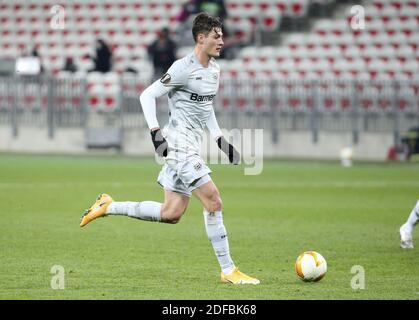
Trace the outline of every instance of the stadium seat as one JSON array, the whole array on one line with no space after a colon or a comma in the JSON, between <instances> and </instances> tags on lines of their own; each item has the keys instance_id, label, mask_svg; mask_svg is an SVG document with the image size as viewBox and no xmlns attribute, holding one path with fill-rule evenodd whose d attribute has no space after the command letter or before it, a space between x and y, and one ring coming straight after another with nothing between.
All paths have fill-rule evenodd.
<instances>
[{"instance_id":1,"label":"stadium seat","mask_svg":"<svg viewBox=\"0 0 419 320\"><path fill-rule=\"evenodd\" d=\"M347 18L323 18L314 22L310 31L287 34L278 46L245 46L240 52L238 59L221 62L223 78L237 80L250 78L259 81L254 87L243 82L237 91L227 84L220 84L220 93L225 93L222 98L222 105L227 108L237 102L239 108L265 110L269 105L271 92L261 84L267 79L290 80L282 86L284 97L281 106L295 112L305 112L314 105L312 82L321 79L329 79L321 89L321 99L326 112L352 106L350 90L341 84L330 84L333 80L340 81L347 79L367 83L371 79L379 81L413 81L418 72L419 54L419 5L413 0L401 1L375 0L364 2L367 24L366 30L351 30ZM156 32L164 26L176 27L176 16L180 12L181 2L171 2L167 0L146 1L126 0L115 1L79 0L65 3L66 15L66 30L54 30L50 28L51 15L49 10L55 3L49 0L37 2L9 1L0 4L0 56L18 56L29 43L37 44L45 69L62 77L66 75L57 72L62 68L65 56L73 57L82 72L92 68L92 60L84 58L86 54L94 55L94 42L97 37L104 37L112 47L115 71L122 72L130 65L139 71L139 77L152 77L153 69L147 55L146 46L156 38ZM241 46L248 45L252 39L256 28L269 32L278 31L283 18L305 18L311 3L330 4L330 0L263 0L251 1L227 0L226 4L229 12L225 25ZM90 73L87 77L90 106L99 110L115 110L119 101L120 75L114 72L107 75ZM377 86L368 91L368 85L360 85L363 110L388 110L389 104L395 105L390 98L394 91ZM24 99L30 108L42 104L34 100L30 90ZM400 107L409 110L412 99L398 102ZM179 58L190 52L191 48L179 48L178 54ZM406 91L407 95L417 94L417 86L412 85ZM140 91L145 87L135 82ZM225 96L231 93L233 97Z\"/></svg>"}]
</instances>

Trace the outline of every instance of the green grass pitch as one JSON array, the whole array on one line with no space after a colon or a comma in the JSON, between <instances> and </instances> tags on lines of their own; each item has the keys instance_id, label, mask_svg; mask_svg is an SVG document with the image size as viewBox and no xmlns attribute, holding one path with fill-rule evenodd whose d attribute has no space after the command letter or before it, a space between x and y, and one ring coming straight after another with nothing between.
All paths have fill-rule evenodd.
<instances>
[{"instance_id":1,"label":"green grass pitch","mask_svg":"<svg viewBox=\"0 0 419 320\"><path fill-rule=\"evenodd\" d=\"M120 201L163 200L163 192L155 181L161 167L150 159L122 157L85 157L0 155L0 299L296 299L419 299L419 233L415 231L417 248L405 251L399 247L398 228L405 220L419 197L419 164L397 164L357 163L351 168L343 168L336 162L265 161L262 175L244 176L244 166L213 165L213 179L220 190L224 205L224 221L228 232L232 257L241 270L260 279L260 286L233 286L220 283L219 266L205 232L201 204L193 197L186 213L178 225L146 222L124 217L98 219L80 230L79 219L85 209L91 205L99 193L107 192ZM304 283L295 276L294 263L298 255L305 250L317 250L328 261L328 271L324 279L317 283ZM361 265L365 271L365 289L354 290L351 286L351 267ZM51 289L53 265L63 266L65 290Z\"/></svg>"}]
</instances>

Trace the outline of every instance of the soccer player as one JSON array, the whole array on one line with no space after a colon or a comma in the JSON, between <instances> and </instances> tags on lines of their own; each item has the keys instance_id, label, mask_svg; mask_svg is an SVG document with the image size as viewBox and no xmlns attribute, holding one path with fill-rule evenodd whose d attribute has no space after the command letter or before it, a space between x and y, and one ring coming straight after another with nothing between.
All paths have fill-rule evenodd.
<instances>
[{"instance_id":1,"label":"soccer player","mask_svg":"<svg viewBox=\"0 0 419 320\"><path fill-rule=\"evenodd\" d=\"M213 99L217 92L219 85L220 69L215 60L223 46L222 24L219 19L200 12L194 19L192 33L196 44L193 52L185 57L174 62L165 74L142 92L140 100L144 115L149 128L156 153L165 158L165 163L158 177L158 182L164 189L165 199L163 204L152 201L130 202L115 202L108 194L101 194L93 205L82 216L80 227L84 226L96 218L113 215L122 215L148 221L156 221L173 224L179 222L187 207L192 193L200 200L204 208L204 219L207 235L211 242L221 268L221 282L236 284L260 284L259 280L242 273L235 265L231 257L226 229L223 223L222 202L219 192L210 175L211 171L207 166L199 154L203 130L207 127L211 134L215 138L220 149L228 156L230 163L237 165L240 161L240 155L232 145L224 138L216 120L212 104ZM156 99L168 93L169 120L165 128L161 131L156 115Z\"/></svg>"},{"instance_id":2,"label":"soccer player","mask_svg":"<svg viewBox=\"0 0 419 320\"><path fill-rule=\"evenodd\" d=\"M400 233L400 246L404 249L410 249L414 248L413 243L413 231L414 227L418 224L419 220L419 202L418 200L415 206L411 212L406 222L406 223L401 226L399 231Z\"/></svg>"}]
</instances>

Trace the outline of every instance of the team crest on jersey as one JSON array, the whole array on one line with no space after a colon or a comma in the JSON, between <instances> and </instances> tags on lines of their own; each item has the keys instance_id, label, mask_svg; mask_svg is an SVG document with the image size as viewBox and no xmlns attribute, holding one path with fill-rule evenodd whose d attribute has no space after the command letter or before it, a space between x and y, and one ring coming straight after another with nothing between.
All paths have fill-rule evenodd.
<instances>
[{"instance_id":1,"label":"team crest on jersey","mask_svg":"<svg viewBox=\"0 0 419 320\"><path fill-rule=\"evenodd\" d=\"M196 163L194 166L194 168L197 172L198 171L202 168L202 164L200 163Z\"/></svg>"},{"instance_id":2,"label":"team crest on jersey","mask_svg":"<svg viewBox=\"0 0 419 320\"><path fill-rule=\"evenodd\" d=\"M161 83L166 84L170 82L171 78L171 76L167 73L163 75L160 80Z\"/></svg>"}]
</instances>

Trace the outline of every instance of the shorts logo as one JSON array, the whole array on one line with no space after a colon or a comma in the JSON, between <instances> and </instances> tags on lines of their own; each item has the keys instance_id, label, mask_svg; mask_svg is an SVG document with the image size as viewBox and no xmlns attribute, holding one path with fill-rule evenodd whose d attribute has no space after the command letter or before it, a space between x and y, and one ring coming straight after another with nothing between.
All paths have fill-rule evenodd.
<instances>
[{"instance_id":1,"label":"shorts logo","mask_svg":"<svg viewBox=\"0 0 419 320\"><path fill-rule=\"evenodd\" d=\"M160 80L161 83L166 84L170 82L171 78L171 76L167 73L163 75Z\"/></svg>"},{"instance_id":2,"label":"shorts logo","mask_svg":"<svg viewBox=\"0 0 419 320\"><path fill-rule=\"evenodd\" d=\"M198 171L202 168L202 164L200 163L196 163L194 166L194 168L197 172Z\"/></svg>"}]
</instances>

